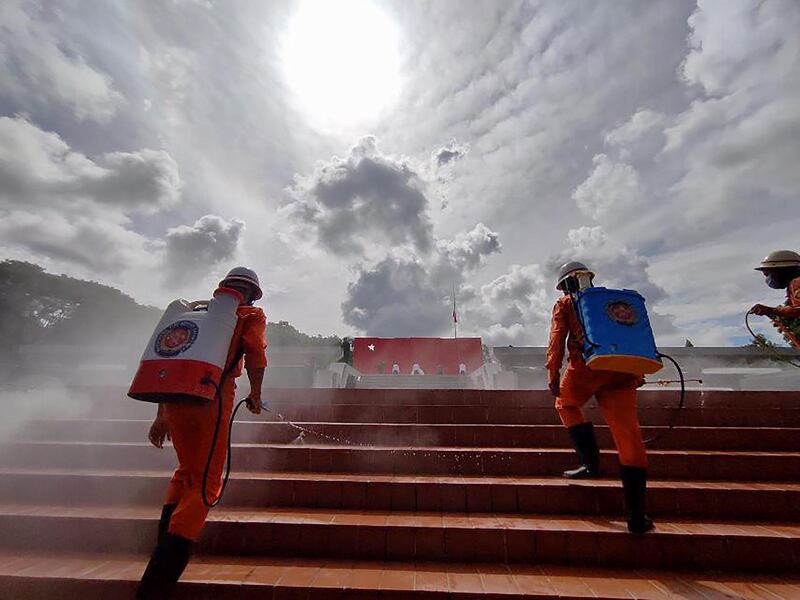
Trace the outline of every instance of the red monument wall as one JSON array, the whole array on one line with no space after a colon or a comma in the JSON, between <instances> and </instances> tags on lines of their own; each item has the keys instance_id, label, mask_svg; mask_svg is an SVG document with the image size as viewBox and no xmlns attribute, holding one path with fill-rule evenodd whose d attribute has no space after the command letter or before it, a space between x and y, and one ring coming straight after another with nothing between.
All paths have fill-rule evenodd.
<instances>
[{"instance_id":1,"label":"red monument wall","mask_svg":"<svg viewBox=\"0 0 800 600\"><path fill-rule=\"evenodd\" d=\"M437 368L441 366L442 373L451 375L458 374L460 362L465 364L467 374L483 366L481 338L389 338L365 337L354 339L353 358L353 367L364 374L376 374L381 372L379 365L383 364L383 372L388 374L392 372L392 366L395 362L399 365L401 374L410 374L414 363L418 363L426 374L437 374Z\"/></svg>"}]
</instances>

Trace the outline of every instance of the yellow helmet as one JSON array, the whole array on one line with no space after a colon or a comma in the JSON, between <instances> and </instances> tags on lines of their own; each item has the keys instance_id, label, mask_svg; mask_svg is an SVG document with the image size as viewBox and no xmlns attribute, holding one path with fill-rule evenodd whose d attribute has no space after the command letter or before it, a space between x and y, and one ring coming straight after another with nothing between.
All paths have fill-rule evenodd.
<instances>
[{"instance_id":1,"label":"yellow helmet","mask_svg":"<svg viewBox=\"0 0 800 600\"><path fill-rule=\"evenodd\" d=\"M763 259L760 264L755 270L763 271L767 269L772 269L790 267L800 267L800 255L796 252L788 250L778 250L772 252Z\"/></svg>"}]
</instances>

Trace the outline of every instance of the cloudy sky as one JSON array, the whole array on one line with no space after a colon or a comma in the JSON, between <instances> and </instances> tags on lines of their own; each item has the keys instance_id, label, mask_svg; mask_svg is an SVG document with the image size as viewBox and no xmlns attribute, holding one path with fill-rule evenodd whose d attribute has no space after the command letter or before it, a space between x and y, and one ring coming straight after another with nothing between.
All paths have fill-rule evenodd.
<instances>
[{"instance_id":1,"label":"cloudy sky","mask_svg":"<svg viewBox=\"0 0 800 600\"><path fill-rule=\"evenodd\" d=\"M5 0L0 5L0 256L36 261L50 270L115 285L142 302L162 305L175 296L202 298L229 267L250 264L263 278L267 315L316 334L446 335L451 331L452 293L456 288L461 332L478 334L493 344L541 344L546 336L557 264L575 258L587 261L598 274L598 284L636 288L647 297L660 343L742 344L742 313L756 301L778 304L782 295L765 287L752 267L773 248L800 248L800 4L793 0L651 1L302 0L295 2L195 0L29 2Z\"/></svg>"}]
</instances>

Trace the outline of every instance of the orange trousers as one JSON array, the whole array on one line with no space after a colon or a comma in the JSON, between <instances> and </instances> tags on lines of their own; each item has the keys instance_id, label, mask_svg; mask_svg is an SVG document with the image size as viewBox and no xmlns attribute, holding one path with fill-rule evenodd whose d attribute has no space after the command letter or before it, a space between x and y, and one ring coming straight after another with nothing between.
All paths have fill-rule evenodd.
<instances>
[{"instance_id":1,"label":"orange trousers","mask_svg":"<svg viewBox=\"0 0 800 600\"><path fill-rule=\"evenodd\" d=\"M619 455L619 462L623 465L646 468L647 464L646 450L643 442L637 413L636 394L639 377L608 371L595 371L585 366L575 367L569 366L561 383L560 395L556 400L556 408L565 427L570 427L587 421L581 409L591 397L595 396L603 416L611 431L613 439Z\"/></svg>"},{"instance_id":2,"label":"orange trousers","mask_svg":"<svg viewBox=\"0 0 800 600\"><path fill-rule=\"evenodd\" d=\"M205 404L165 404L165 415L169 426L169 430L179 463L169 485L165 504L177 504L167 529L170 533L196 541L200 535L209 511L202 499L202 489L203 475L218 414L218 399ZM222 389L222 418L213 458L210 466L205 496L211 502L215 501L221 490L221 479L226 459L229 426L236 387L233 378L229 378Z\"/></svg>"}]
</instances>

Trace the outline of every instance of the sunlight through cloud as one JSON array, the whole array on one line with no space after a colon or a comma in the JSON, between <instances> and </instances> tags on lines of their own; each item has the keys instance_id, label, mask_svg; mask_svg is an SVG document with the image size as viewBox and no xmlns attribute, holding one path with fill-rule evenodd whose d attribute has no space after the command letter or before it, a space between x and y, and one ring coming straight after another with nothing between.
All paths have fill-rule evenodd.
<instances>
[{"instance_id":1,"label":"sunlight through cloud","mask_svg":"<svg viewBox=\"0 0 800 600\"><path fill-rule=\"evenodd\" d=\"M345 131L369 121L392 104L399 90L399 36L397 26L386 12L369 0L347 0L336 2L321 0L303 0L290 23L283 43L283 61L286 79L299 104L311 123L318 128Z\"/></svg>"}]
</instances>

